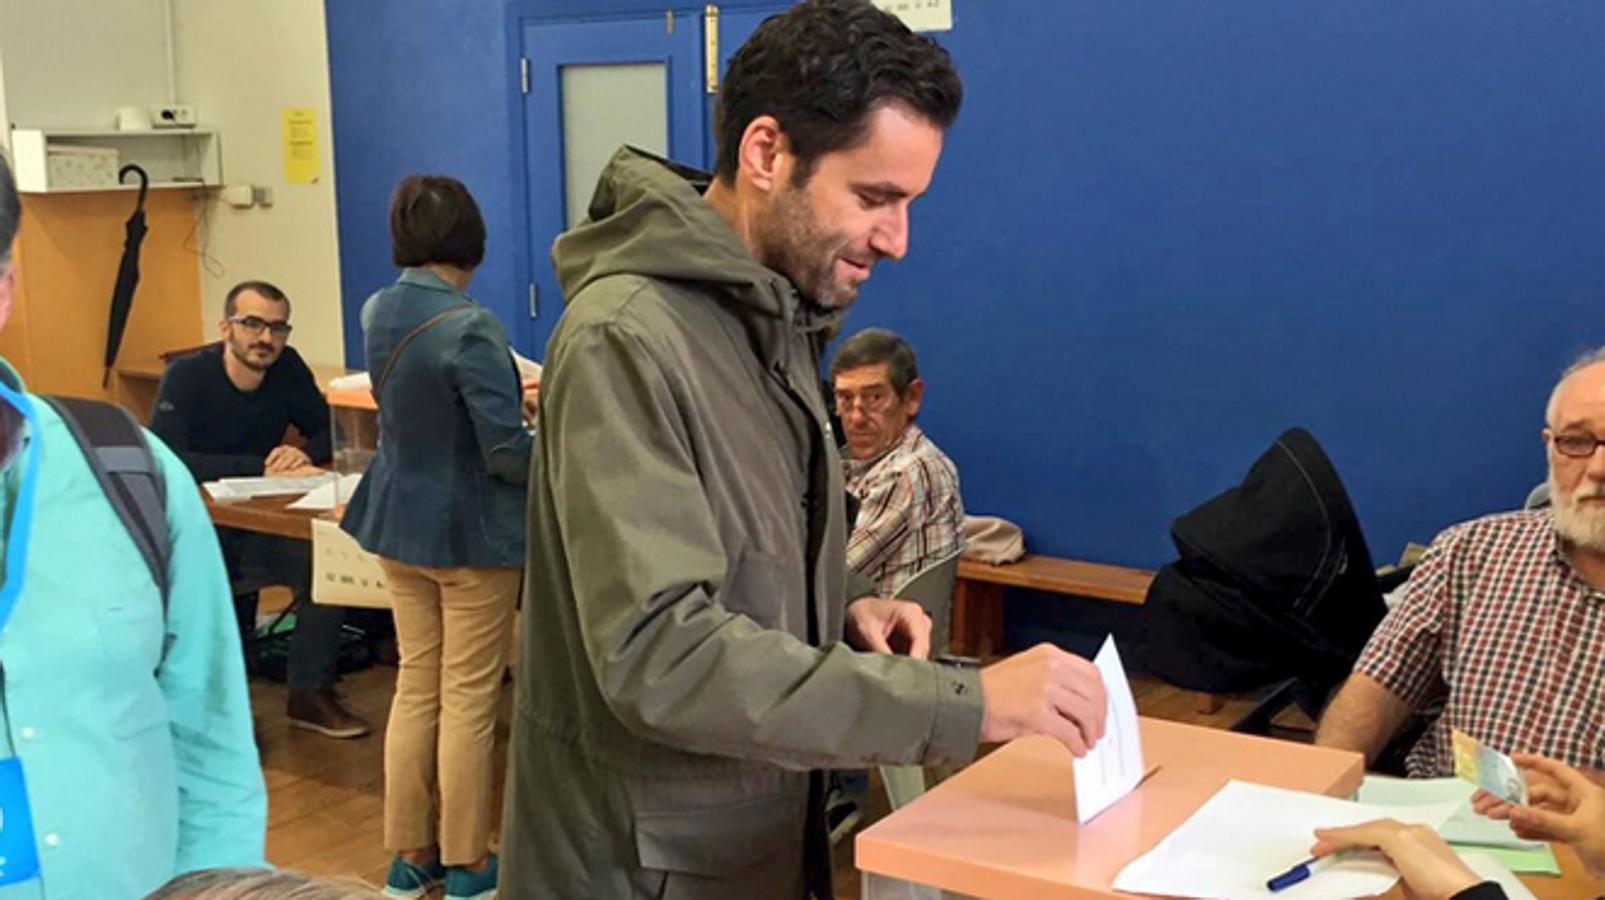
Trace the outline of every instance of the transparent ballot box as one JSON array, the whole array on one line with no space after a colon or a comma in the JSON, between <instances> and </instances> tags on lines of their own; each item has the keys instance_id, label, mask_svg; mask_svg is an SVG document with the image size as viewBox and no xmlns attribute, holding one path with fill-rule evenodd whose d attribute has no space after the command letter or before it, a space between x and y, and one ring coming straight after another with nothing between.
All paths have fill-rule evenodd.
<instances>
[{"instance_id":1,"label":"transparent ballot box","mask_svg":"<svg viewBox=\"0 0 1605 900\"><path fill-rule=\"evenodd\" d=\"M386 608L390 602L378 561L339 527L337 523L376 453L378 442L377 405L366 383L349 387L331 387L326 393L332 420L332 471L338 476L333 482L335 494L331 518L314 520L312 531L313 559L313 602L329 605Z\"/></svg>"},{"instance_id":2,"label":"transparent ballot box","mask_svg":"<svg viewBox=\"0 0 1605 900\"><path fill-rule=\"evenodd\" d=\"M339 475L336 499L336 509L341 511L349 500L361 475L365 473L377 451L378 437L377 405L371 392L366 386L346 389L330 389L327 393L332 422L332 470Z\"/></svg>"}]
</instances>

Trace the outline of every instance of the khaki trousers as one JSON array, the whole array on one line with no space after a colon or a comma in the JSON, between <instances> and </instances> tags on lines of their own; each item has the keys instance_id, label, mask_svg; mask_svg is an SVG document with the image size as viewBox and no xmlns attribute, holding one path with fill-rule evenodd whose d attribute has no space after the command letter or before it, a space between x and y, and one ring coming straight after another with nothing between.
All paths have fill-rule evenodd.
<instances>
[{"instance_id":1,"label":"khaki trousers","mask_svg":"<svg viewBox=\"0 0 1605 900\"><path fill-rule=\"evenodd\" d=\"M380 558L391 594L400 655L399 673L385 740L385 848L395 852L439 846L443 865L472 865L487 853L492 819L494 728L510 627L521 579L521 569L426 568Z\"/></svg>"}]
</instances>

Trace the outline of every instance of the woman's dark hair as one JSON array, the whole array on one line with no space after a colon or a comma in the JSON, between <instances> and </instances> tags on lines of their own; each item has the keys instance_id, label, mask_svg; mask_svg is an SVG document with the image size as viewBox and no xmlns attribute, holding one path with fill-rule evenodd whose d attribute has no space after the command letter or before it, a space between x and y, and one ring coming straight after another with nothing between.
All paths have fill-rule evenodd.
<instances>
[{"instance_id":1,"label":"woman's dark hair","mask_svg":"<svg viewBox=\"0 0 1605 900\"><path fill-rule=\"evenodd\" d=\"M394 264L401 267L416 267L434 263L449 264L465 269L475 269L483 260L486 231L478 206L466 187L458 180L446 176L414 174L402 179L393 193L390 210L390 229Z\"/></svg>"},{"instance_id":2,"label":"woman's dark hair","mask_svg":"<svg viewBox=\"0 0 1605 900\"><path fill-rule=\"evenodd\" d=\"M716 122L718 178L729 183L737 171L740 142L748 125L763 114L775 117L799 160L793 184L806 183L821 155L855 146L867 135L870 114L885 104L902 104L944 131L954 123L962 101L962 84L946 51L931 39L911 32L899 19L864 0L809 0L766 20L732 58L719 95Z\"/></svg>"}]
</instances>

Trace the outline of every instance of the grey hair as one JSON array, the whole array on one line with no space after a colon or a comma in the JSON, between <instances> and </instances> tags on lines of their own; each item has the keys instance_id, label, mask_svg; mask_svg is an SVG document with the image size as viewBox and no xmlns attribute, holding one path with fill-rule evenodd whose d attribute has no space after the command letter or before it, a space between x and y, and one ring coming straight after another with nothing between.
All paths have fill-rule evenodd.
<instances>
[{"instance_id":1,"label":"grey hair","mask_svg":"<svg viewBox=\"0 0 1605 900\"><path fill-rule=\"evenodd\" d=\"M869 328L858 332L847 339L838 349L829 367L832 381L843 371L883 363L887 364L889 380L899 397L905 396L910 384L919 377L915 353L905 339L887 329Z\"/></svg>"},{"instance_id":2,"label":"grey hair","mask_svg":"<svg viewBox=\"0 0 1605 900\"><path fill-rule=\"evenodd\" d=\"M217 868L188 873L175 878L147 896L146 900L370 900L384 896L378 890L360 881L349 879L329 880L289 871L254 868Z\"/></svg>"},{"instance_id":3,"label":"grey hair","mask_svg":"<svg viewBox=\"0 0 1605 900\"><path fill-rule=\"evenodd\" d=\"M1565 368L1551 391L1546 407L1545 422L1548 427L1554 428L1560 392L1563 385L1574 374L1582 370L1605 362L1605 345L1585 352Z\"/></svg>"}]
</instances>

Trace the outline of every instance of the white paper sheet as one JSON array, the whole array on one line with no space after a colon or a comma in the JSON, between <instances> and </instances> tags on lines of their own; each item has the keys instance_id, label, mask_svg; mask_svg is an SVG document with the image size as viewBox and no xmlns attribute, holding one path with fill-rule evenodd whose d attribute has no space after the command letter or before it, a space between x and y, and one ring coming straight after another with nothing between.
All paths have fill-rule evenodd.
<instances>
[{"instance_id":1,"label":"white paper sheet","mask_svg":"<svg viewBox=\"0 0 1605 900\"><path fill-rule=\"evenodd\" d=\"M1471 798L1476 789L1475 785L1455 777L1428 779L1404 779L1381 776L1367 776L1361 786L1357 798L1360 802L1402 806L1444 803L1456 804L1455 812L1439 829L1441 836L1450 843L1532 850L1542 847L1542 842L1525 841L1516 836L1507 823L1479 815L1471 808Z\"/></svg>"},{"instance_id":2,"label":"white paper sheet","mask_svg":"<svg viewBox=\"0 0 1605 900\"><path fill-rule=\"evenodd\" d=\"M521 380L540 380L543 368L541 364L510 349L510 351Z\"/></svg>"},{"instance_id":3,"label":"white paper sheet","mask_svg":"<svg viewBox=\"0 0 1605 900\"><path fill-rule=\"evenodd\" d=\"M363 371L332 378L327 386L332 390L357 390L362 389L371 390L372 383L370 373Z\"/></svg>"},{"instance_id":4,"label":"white paper sheet","mask_svg":"<svg viewBox=\"0 0 1605 900\"><path fill-rule=\"evenodd\" d=\"M331 476L326 474L304 477L280 477L276 476L227 478L203 484L207 491L215 500L246 499L263 496L273 496L305 493L330 480Z\"/></svg>"},{"instance_id":5,"label":"white paper sheet","mask_svg":"<svg viewBox=\"0 0 1605 900\"><path fill-rule=\"evenodd\" d=\"M1473 852L1459 852L1459 856L1479 877L1499 883L1504 890L1508 900L1536 900L1536 896L1520 880L1510 869L1497 859L1489 855Z\"/></svg>"},{"instance_id":6,"label":"white paper sheet","mask_svg":"<svg viewBox=\"0 0 1605 900\"><path fill-rule=\"evenodd\" d=\"M1273 894L1266 890L1266 881L1308 858L1316 828L1350 825L1385 817L1437 827L1454 812L1454 804L1395 807L1368 804L1232 780L1152 850L1124 867L1113 882L1116 890L1176 897L1221 898L1275 898L1281 900L1368 896L1389 890L1399 875L1379 853L1347 854L1319 869L1308 880Z\"/></svg>"},{"instance_id":7,"label":"white paper sheet","mask_svg":"<svg viewBox=\"0 0 1605 900\"><path fill-rule=\"evenodd\" d=\"M1144 776L1144 763L1136 707L1112 634L1105 641L1093 662L1102 677L1107 699L1105 735L1085 757L1073 761L1078 823L1084 824L1133 790Z\"/></svg>"},{"instance_id":8,"label":"white paper sheet","mask_svg":"<svg viewBox=\"0 0 1605 900\"><path fill-rule=\"evenodd\" d=\"M362 477L361 472L339 476L338 483L332 475L323 477L322 483L299 499L288 505L291 510L332 510L340 502L349 501Z\"/></svg>"}]
</instances>

